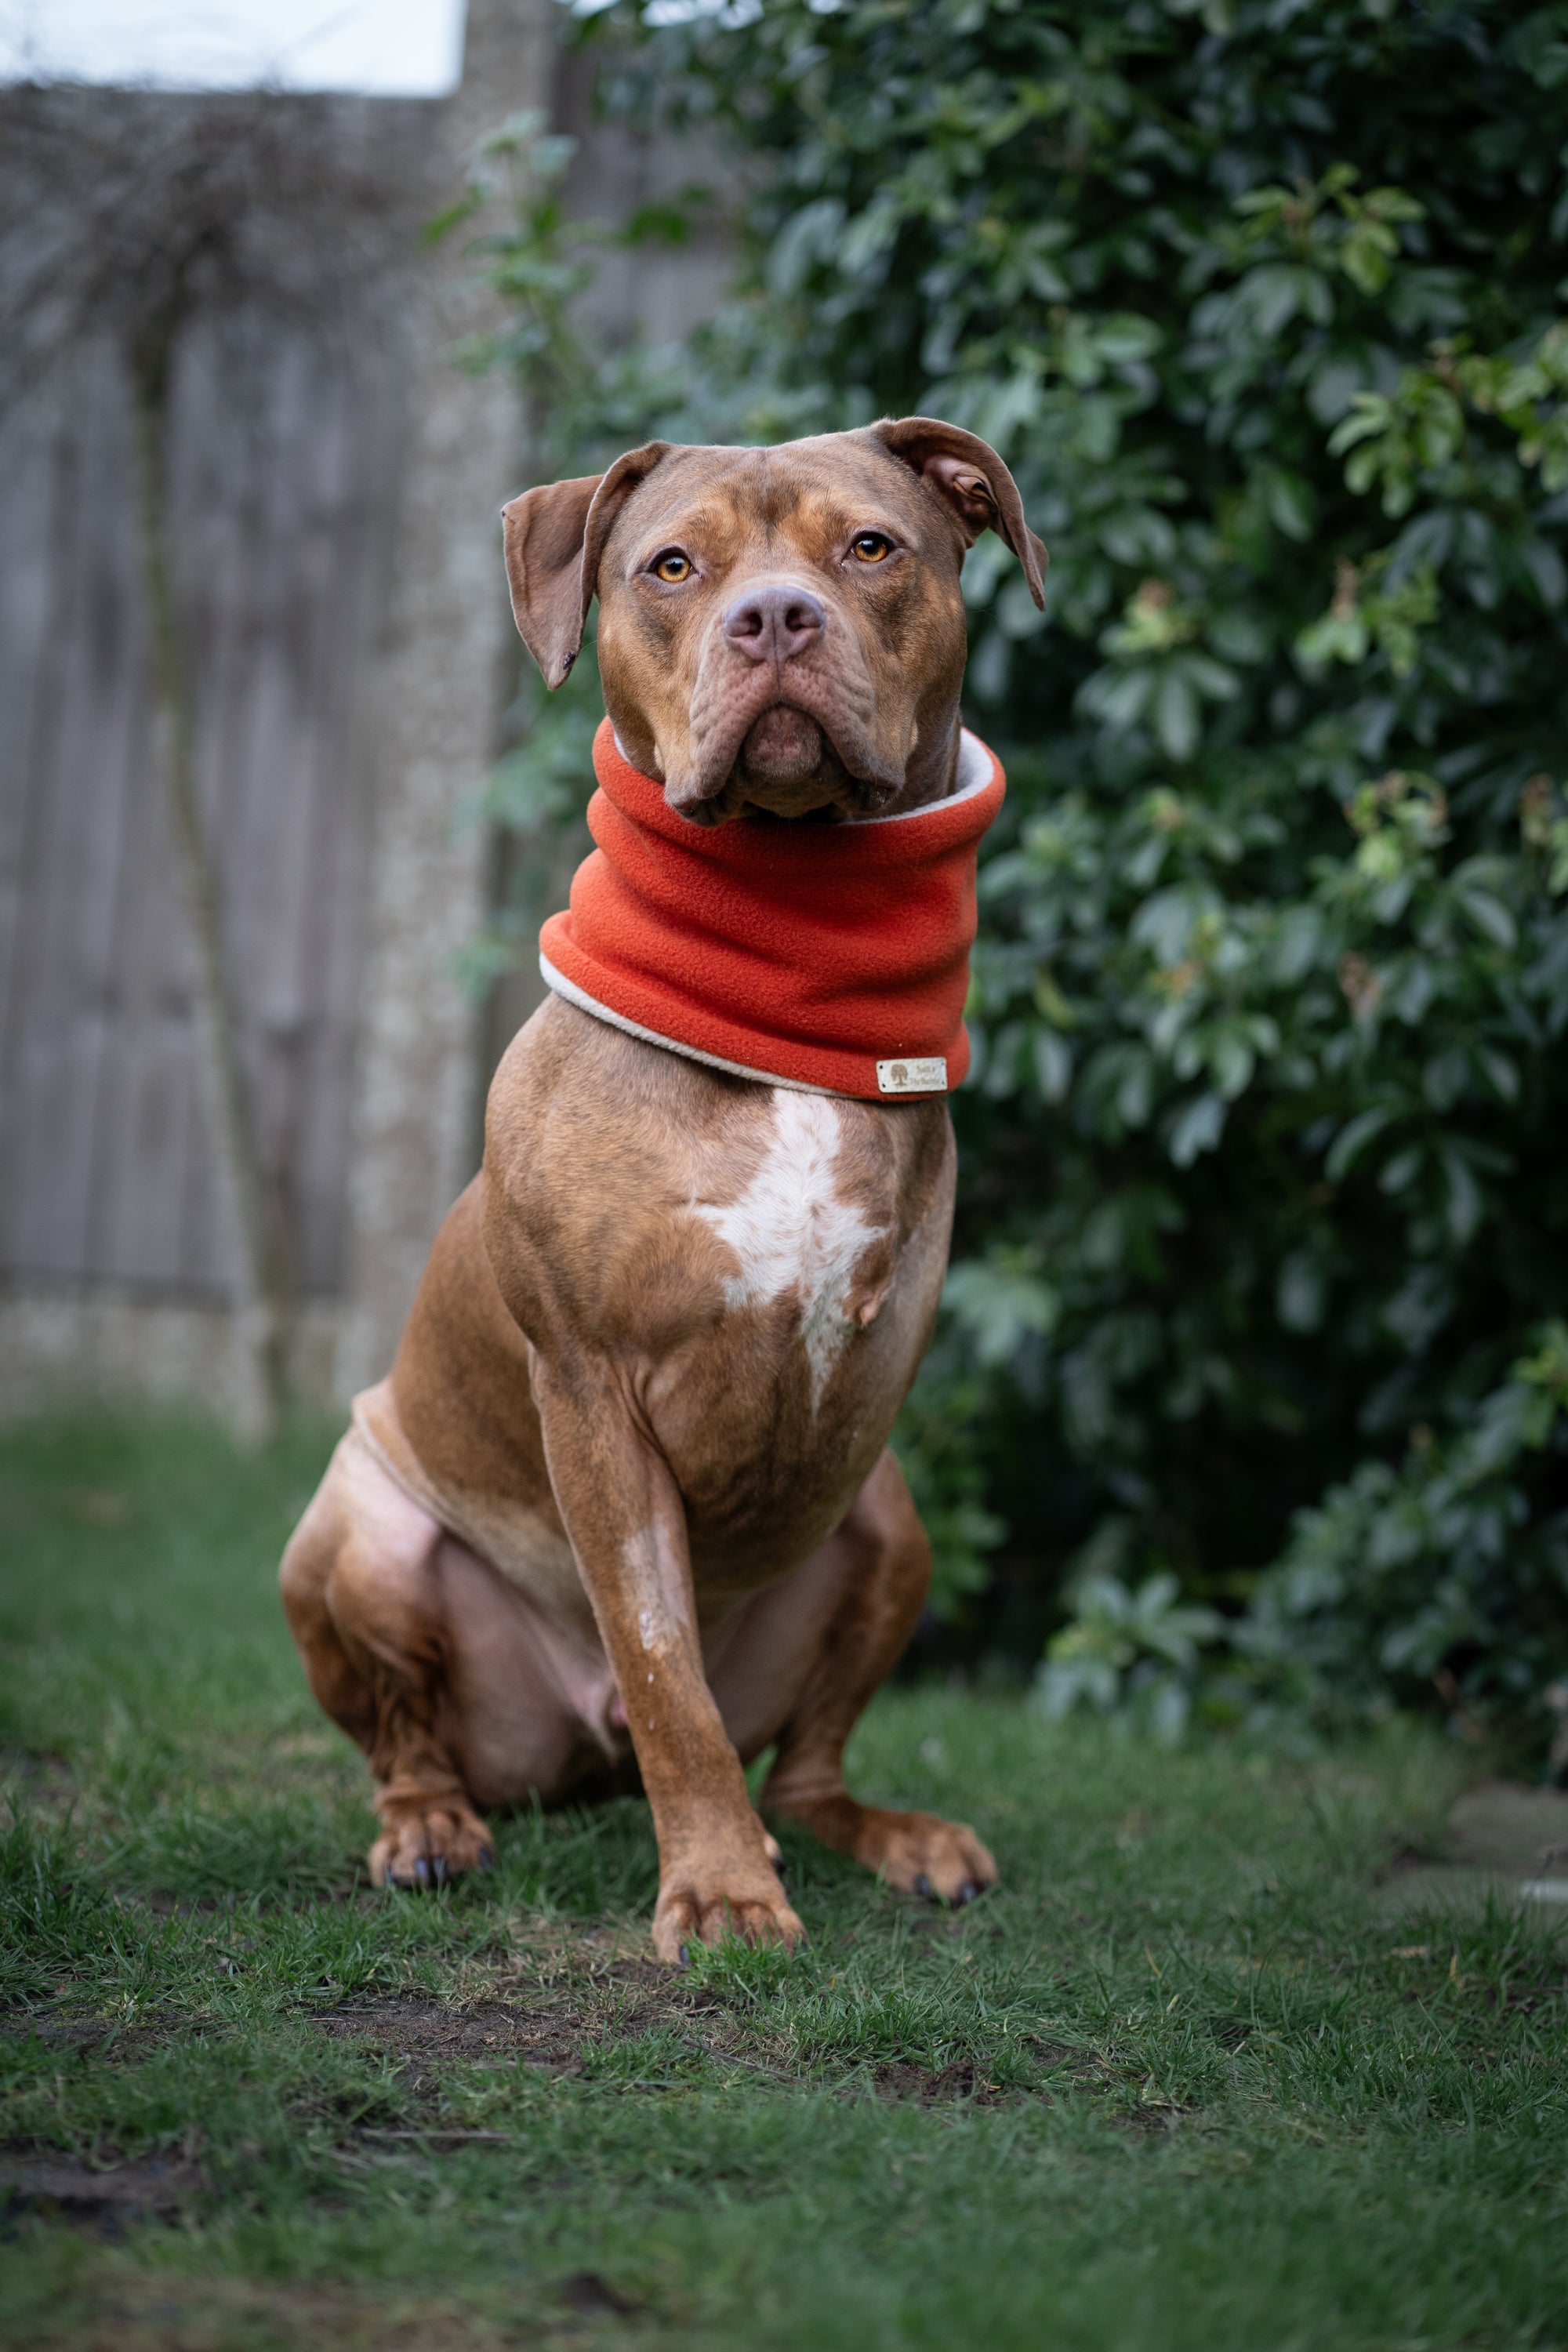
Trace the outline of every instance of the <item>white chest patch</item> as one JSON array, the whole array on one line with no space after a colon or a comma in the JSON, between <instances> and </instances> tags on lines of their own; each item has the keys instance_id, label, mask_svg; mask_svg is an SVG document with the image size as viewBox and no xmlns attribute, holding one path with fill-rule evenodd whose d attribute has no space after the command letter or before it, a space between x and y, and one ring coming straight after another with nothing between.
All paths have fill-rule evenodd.
<instances>
[{"instance_id":1,"label":"white chest patch","mask_svg":"<svg viewBox=\"0 0 1568 2352\"><path fill-rule=\"evenodd\" d=\"M735 1254L740 1270L723 1282L726 1303L733 1308L766 1304L793 1293L809 1369L814 1412L843 1346L854 1327L846 1310L855 1268L868 1247L883 1238L886 1229L869 1223L858 1206L839 1197L833 1180L842 1139L839 1108L825 1096L779 1088L773 1097L773 1132L765 1155L743 1194L726 1206L693 1202L693 1210Z\"/></svg>"}]
</instances>

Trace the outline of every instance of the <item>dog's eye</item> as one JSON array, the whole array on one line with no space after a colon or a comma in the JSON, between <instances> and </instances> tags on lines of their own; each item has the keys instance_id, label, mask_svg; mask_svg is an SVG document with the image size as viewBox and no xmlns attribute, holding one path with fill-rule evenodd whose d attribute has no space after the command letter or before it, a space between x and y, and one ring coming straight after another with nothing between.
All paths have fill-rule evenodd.
<instances>
[{"instance_id":1,"label":"dog's eye","mask_svg":"<svg viewBox=\"0 0 1568 2352\"><path fill-rule=\"evenodd\" d=\"M657 557L651 568L655 575L661 580L671 583L682 582L689 575L692 568L689 559L679 550L669 549Z\"/></svg>"},{"instance_id":2,"label":"dog's eye","mask_svg":"<svg viewBox=\"0 0 1568 2352\"><path fill-rule=\"evenodd\" d=\"M883 534L874 530L868 530L857 535L851 542L851 550L856 558L863 563L872 564L881 562L892 551L892 542Z\"/></svg>"}]
</instances>

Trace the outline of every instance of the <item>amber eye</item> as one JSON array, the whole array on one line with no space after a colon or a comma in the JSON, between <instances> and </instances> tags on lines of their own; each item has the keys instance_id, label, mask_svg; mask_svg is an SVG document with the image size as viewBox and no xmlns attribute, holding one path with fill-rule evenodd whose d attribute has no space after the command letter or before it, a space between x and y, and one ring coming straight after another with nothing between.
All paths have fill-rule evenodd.
<instances>
[{"instance_id":1,"label":"amber eye","mask_svg":"<svg viewBox=\"0 0 1568 2352\"><path fill-rule=\"evenodd\" d=\"M667 583L675 583L683 581L691 573L692 566L688 556L676 548L666 551L656 558L651 567L655 576Z\"/></svg>"},{"instance_id":2,"label":"amber eye","mask_svg":"<svg viewBox=\"0 0 1568 2352\"><path fill-rule=\"evenodd\" d=\"M892 543L884 534L874 530L868 530L857 535L851 542L851 550L858 561L868 564L880 563L892 551Z\"/></svg>"}]
</instances>

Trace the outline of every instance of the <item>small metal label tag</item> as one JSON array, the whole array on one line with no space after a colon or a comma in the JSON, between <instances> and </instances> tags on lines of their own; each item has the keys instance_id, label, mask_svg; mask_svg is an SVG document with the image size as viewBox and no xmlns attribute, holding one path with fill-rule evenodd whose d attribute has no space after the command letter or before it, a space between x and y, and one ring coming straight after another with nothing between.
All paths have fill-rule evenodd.
<instances>
[{"instance_id":1,"label":"small metal label tag","mask_svg":"<svg viewBox=\"0 0 1568 2352\"><path fill-rule=\"evenodd\" d=\"M931 1057L878 1060L876 1066L879 1090L885 1094L924 1093L947 1090L947 1065L944 1057Z\"/></svg>"}]
</instances>

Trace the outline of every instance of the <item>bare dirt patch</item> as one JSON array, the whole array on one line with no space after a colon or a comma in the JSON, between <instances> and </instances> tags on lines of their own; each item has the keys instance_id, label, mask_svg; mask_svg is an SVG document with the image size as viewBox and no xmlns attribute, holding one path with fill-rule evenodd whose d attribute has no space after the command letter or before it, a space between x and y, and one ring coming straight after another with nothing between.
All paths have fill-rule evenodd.
<instances>
[{"instance_id":1,"label":"bare dirt patch","mask_svg":"<svg viewBox=\"0 0 1568 2352\"><path fill-rule=\"evenodd\" d=\"M365 2051L395 2061L416 2090L435 2088L447 2065L520 2066L560 2076L589 2072L595 2057L657 2032L671 2036L683 2053L785 2084L804 2084L815 2077L785 2042L731 2011L717 1995L650 1961L622 1958L608 1967L542 1982L511 1998L485 1997L461 2007L405 1997L315 2013L317 2025L334 2039L357 2041ZM935 2068L897 2060L861 2067L844 2062L847 2095L869 2090L880 2100L929 2106L957 2102L991 2105L1017 2094L991 2083L970 2058Z\"/></svg>"},{"instance_id":2,"label":"bare dirt patch","mask_svg":"<svg viewBox=\"0 0 1568 2352\"><path fill-rule=\"evenodd\" d=\"M976 2105L996 2105L1017 2094L990 2082L970 2059L956 2061L937 2071L899 2061L877 2066L872 2076L877 2097L893 2103L910 2103L923 2107L960 2102Z\"/></svg>"},{"instance_id":3,"label":"bare dirt patch","mask_svg":"<svg viewBox=\"0 0 1568 2352\"><path fill-rule=\"evenodd\" d=\"M596 2272L580 2272L562 2281L557 2292L565 2307L583 2318L636 2315L645 2307L623 2295Z\"/></svg>"},{"instance_id":4,"label":"bare dirt patch","mask_svg":"<svg viewBox=\"0 0 1568 2352\"><path fill-rule=\"evenodd\" d=\"M33 2340L39 2352L299 2352L299 2347L331 2347L331 2352L514 2352L514 2347L582 2340L581 2323L568 2318L558 2330L534 2318L510 2325L445 2295L434 2298L408 2293L362 2291L320 2284L253 2284L121 2277L90 2284L53 2315ZM558 2305L573 2312L566 2281L557 2292Z\"/></svg>"},{"instance_id":5,"label":"bare dirt patch","mask_svg":"<svg viewBox=\"0 0 1568 2352\"><path fill-rule=\"evenodd\" d=\"M35 1753L10 1748L0 1748L0 1801L18 1812L26 1812L49 1827L59 1826L79 1802L80 1788L77 1774L64 1756L50 1752Z\"/></svg>"},{"instance_id":6,"label":"bare dirt patch","mask_svg":"<svg viewBox=\"0 0 1568 2352\"><path fill-rule=\"evenodd\" d=\"M519 2063L553 2073L579 2073L589 2032L585 2022L559 2011L539 2011L489 2000L466 2010L405 1998L319 2012L313 2021L331 2040L356 2042L366 2053L424 2070L444 2063Z\"/></svg>"},{"instance_id":7,"label":"bare dirt patch","mask_svg":"<svg viewBox=\"0 0 1568 2352\"><path fill-rule=\"evenodd\" d=\"M333 2039L356 2041L370 2053L392 2058L421 2075L438 2074L444 2064L521 2065L557 2074L580 2074L596 2054L654 2032L671 2032L693 2053L756 2063L753 2042L714 1994L649 1961L621 1959L611 1966L544 1980L503 1997L493 1993L461 2005L402 1997L314 2012L314 2022Z\"/></svg>"},{"instance_id":8,"label":"bare dirt patch","mask_svg":"<svg viewBox=\"0 0 1568 2352\"><path fill-rule=\"evenodd\" d=\"M100 2014L36 2011L0 2020L0 2038L14 2042L37 2041L47 2050L72 2056L88 2054L113 2063L163 2044L178 2028L176 2021L131 2024Z\"/></svg>"},{"instance_id":9,"label":"bare dirt patch","mask_svg":"<svg viewBox=\"0 0 1568 2352\"><path fill-rule=\"evenodd\" d=\"M101 2236L118 2237L129 2223L152 2219L174 2220L210 2186L199 2165L163 2158L118 2160L100 2167L51 2156L0 2152L0 2220L9 2221L26 2212L63 2218L95 2228Z\"/></svg>"}]
</instances>

